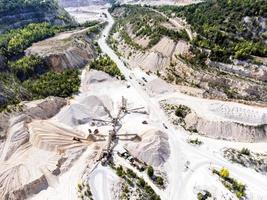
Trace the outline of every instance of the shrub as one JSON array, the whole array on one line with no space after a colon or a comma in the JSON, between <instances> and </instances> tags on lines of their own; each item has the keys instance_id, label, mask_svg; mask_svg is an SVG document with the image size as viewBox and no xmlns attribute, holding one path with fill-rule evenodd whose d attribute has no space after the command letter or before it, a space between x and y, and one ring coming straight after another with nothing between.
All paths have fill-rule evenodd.
<instances>
[{"instance_id":1,"label":"shrub","mask_svg":"<svg viewBox=\"0 0 267 200\"><path fill-rule=\"evenodd\" d=\"M148 166L147 170L147 174L150 178L154 176L154 170L152 166Z\"/></svg>"},{"instance_id":2,"label":"shrub","mask_svg":"<svg viewBox=\"0 0 267 200\"><path fill-rule=\"evenodd\" d=\"M228 178L229 176L229 170L228 169L223 167L220 171L220 176L224 178Z\"/></svg>"},{"instance_id":3,"label":"shrub","mask_svg":"<svg viewBox=\"0 0 267 200\"><path fill-rule=\"evenodd\" d=\"M116 174L120 177L122 177L124 175L124 171L122 167L123 166L120 166L116 168Z\"/></svg>"},{"instance_id":4,"label":"shrub","mask_svg":"<svg viewBox=\"0 0 267 200\"><path fill-rule=\"evenodd\" d=\"M139 178L137 182L137 185L142 188L144 188L146 184L143 178Z\"/></svg>"},{"instance_id":5,"label":"shrub","mask_svg":"<svg viewBox=\"0 0 267 200\"><path fill-rule=\"evenodd\" d=\"M242 148L241 153L240 151L241 154L249 156L250 154L250 150L246 148Z\"/></svg>"},{"instance_id":6,"label":"shrub","mask_svg":"<svg viewBox=\"0 0 267 200\"><path fill-rule=\"evenodd\" d=\"M136 173L131 170L132 169L127 169L127 175L132 178L135 178L136 177Z\"/></svg>"},{"instance_id":7,"label":"shrub","mask_svg":"<svg viewBox=\"0 0 267 200\"><path fill-rule=\"evenodd\" d=\"M175 115L178 117L185 118L186 116L190 111L191 110L187 107L183 105L179 105L176 109L175 111Z\"/></svg>"},{"instance_id":8,"label":"shrub","mask_svg":"<svg viewBox=\"0 0 267 200\"><path fill-rule=\"evenodd\" d=\"M164 184L163 178L159 176L156 178L156 183L161 186L165 185Z\"/></svg>"}]
</instances>

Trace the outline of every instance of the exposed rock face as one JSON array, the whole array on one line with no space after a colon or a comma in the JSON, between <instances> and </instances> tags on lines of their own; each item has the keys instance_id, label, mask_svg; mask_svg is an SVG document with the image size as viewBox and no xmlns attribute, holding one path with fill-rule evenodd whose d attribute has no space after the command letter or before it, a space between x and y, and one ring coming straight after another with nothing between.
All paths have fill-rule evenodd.
<instances>
[{"instance_id":1,"label":"exposed rock face","mask_svg":"<svg viewBox=\"0 0 267 200\"><path fill-rule=\"evenodd\" d=\"M48 22L54 24L62 25L68 23L72 21L68 15L64 10L57 8L25 8L25 9L17 11L7 13L5 12L0 13L0 22L1 26L0 29L0 33L2 33L8 30L22 27L28 24L33 23ZM63 19L58 16L63 16L64 14L65 18Z\"/></svg>"},{"instance_id":2,"label":"exposed rock face","mask_svg":"<svg viewBox=\"0 0 267 200\"><path fill-rule=\"evenodd\" d=\"M160 78L156 78L158 79L155 79L149 82L146 86L146 87L148 90L150 94L150 95L165 94L163 93L173 92L175 91L174 88L173 88L167 83L161 79Z\"/></svg>"},{"instance_id":3,"label":"exposed rock face","mask_svg":"<svg viewBox=\"0 0 267 200\"><path fill-rule=\"evenodd\" d=\"M62 33L54 37L34 44L29 48L25 51L27 55L36 55L40 56L44 58L47 64L51 69L55 71L60 72L68 68L77 68L85 66L89 61L93 59L96 55L92 39L87 36L86 33L87 29L76 31Z\"/></svg>"},{"instance_id":4,"label":"exposed rock face","mask_svg":"<svg viewBox=\"0 0 267 200\"><path fill-rule=\"evenodd\" d=\"M215 62L209 62L209 64L210 66L218 68L224 71L230 72L233 73L246 77L251 78L262 81L267 82L267 66L263 65L257 66L259 65L255 65L245 64L239 65L227 64Z\"/></svg>"},{"instance_id":5,"label":"exposed rock face","mask_svg":"<svg viewBox=\"0 0 267 200\"><path fill-rule=\"evenodd\" d=\"M157 72L158 71L162 72L171 64L172 60L175 55L183 55L188 53L189 45L188 43L182 40L175 42L171 39L167 37L163 37L159 42L150 49L146 50L145 52L137 51L136 50L132 51L131 48L125 48L125 45L119 45L120 50L126 54L126 57L129 57L129 62L132 67L139 67L147 71Z\"/></svg>"},{"instance_id":6,"label":"exposed rock face","mask_svg":"<svg viewBox=\"0 0 267 200\"><path fill-rule=\"evenodd\" d=\"M199 133L213 138L217 138L237 141L246 142L258 142L267 141L267 126L266 124L258 125L252 125L244 124L236 122L228 121L216 121L208 120L204 118L197 116L196 112L191 112L190 114L186 116L184 120L185 120L186 128L189 129L195 129Z\"/></svg>"},{"instance_id":7,"label":"exposed rock face","mask_svg":"<svg viewBox=\"0 0 267 200\"><path fill-rule=\"evenodd\" d=\"M194 47L183 38L176 42L162 33L161 38L151 49L149 45L144 45L144 39L150 38L142 34L142 27L137 31L132 28L134 23L132 23L128 16L135 17L135 12L131 12L127 13L125 7L121 6L113 10L112 14L119 24L123 25L123 29L134 43L130 43L119 31L115 31L110 41L115 44L116 50L125 58L125 62L132 68L139 67L146 71L154 72L163 79L170 83L178 85L181 87L186 87L189 89L180 91L206 98L226 100L229 99L234 99L240 102L266 104L267 100L267 87L266 83L267 77L266 58L254 58L263 64L257 64L245 63L241 61L232 65L212 62L205 58L197 58L202 56L200 52L196 53ZM178 31L184 28L191 41L194 35L184 20L172 17L167 21L163 21L161 25L170 30ZM206 49L200 49L203 54L210 54L210 50ZM152 29L154 24L150 25L151 22L146 24ZM153 17L148 18L153 22ZM157 11L153 14L157 17ZM197 89L198 91L190 89L192 88Z\"/></svg>"},{"instance_id":8,"label":"exposed rock face","mask_svg":"<svg viewBox=\"0 0 267 200\"><path fill-rule=\"evenodd\" d=\"M136 157L146 163L155 167L158 167L164 164L169 157L170 153L170 149L168 141L168 137L167 134L158 130L157 130L152 129L140 134L142 141L137 143L133 143L133 142L129 143L126 145L126 149L135 157Z\"/></svg>"}]
</instances>

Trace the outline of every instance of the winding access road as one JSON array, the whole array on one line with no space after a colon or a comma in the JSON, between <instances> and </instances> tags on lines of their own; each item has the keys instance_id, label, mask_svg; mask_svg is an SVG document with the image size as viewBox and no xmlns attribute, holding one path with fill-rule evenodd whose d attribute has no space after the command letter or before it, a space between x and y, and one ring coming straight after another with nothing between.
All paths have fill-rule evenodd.
<instances>
[{"instance_id":1,"label":"winding access road","mask_svg":"<svg viewBox=\"0 0 267 200\"><path fill-rule=\"evenodd\" d=\"M262 196L261 198L267 197L267 178L249 169L231 163L224 159L222 156L206 150L200 150L188 144L185 139L186 137L182 128L177 130L169 121L167 117L156 100L148 95L139 84L137 78L133 76L133 71L125 66L125 65L109 46L106 41L114 23L114 20L109 12L105 12L107 17L108 24L103 31L98 43L102 51L110 57L117 65L121 72L126 78L128 82L145 101L150 111L150 115L153 115L153 118L161 124L165 124L169 128L165 130L169 137L171 156L166 164L168 169L168 186L165 191L161 191L159 195L164 199L168 200L187 199L191 195L185 194L186 188L194 172L211 164L216 167L227 167L230 171L231 175L241 181ZM190 172L185 172L185 165L186 161L190 160L190 157L195 157L194 166ZM132 79L129 78L131 75Z\"/></svg>"}]
</instances>

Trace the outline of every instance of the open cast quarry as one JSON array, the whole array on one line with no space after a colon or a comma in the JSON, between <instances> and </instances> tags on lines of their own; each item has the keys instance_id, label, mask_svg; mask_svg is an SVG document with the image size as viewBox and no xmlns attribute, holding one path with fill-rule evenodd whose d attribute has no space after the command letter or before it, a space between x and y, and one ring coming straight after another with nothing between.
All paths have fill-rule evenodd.
<instances>
[{"instance_id":1,"label":"open cast quarry","mask_svg":"<svg viewBox=\"0 0 267 200\"><path fill-rule=\"evenodd\" d=\"M176 87L169 84L152 74L145 73L139 67L129 68L124 63L107 44L106 39L114 23L112 16L105 10L101 10L101 15L106 16L107 25L103 31L98 43L103 53L107 54L117 65L121 72L125 76L125 80L120 80L100 71L84 69L81 75L81 81L80 92L72 98L66 99L52 97L48 99L22 103L22 110L13 115L9 114L2 117L0 122L6 125L6 137L0 139L0 199L9 200L29 199L34 200L58 200L89 199L100 200L135 199L192 200L209 193L209 199L241 199L262 200L267 199L267 166L263 167L261 173L253 169L229 160L224 154L225 149L233 148L240 152L243 147L266 159L267 149L267 109L263 107L250 106L237 103L205 99L190 96L178 91ZM245 185L245 195L240 198L236 193L236 189L230 190L225 187L227 181L215 173L223 168L228 168L231 180L235 180ZM147 172L148 165L154 169L154 176L149 176ZM157 182L154 177L159 177L163 178L163 183ZM153 195L146 193L146 188L153 191ZM88 9L84 8L83 16L87 14ZM143 188L140 179L146 183ZM175 111L179 108L184 108L179 112ZM129 172L134 173L130 179ZM75 17L79 19L80 13ZM131 179L131 184L126 180Z\"/></svg>"}]
</instances>

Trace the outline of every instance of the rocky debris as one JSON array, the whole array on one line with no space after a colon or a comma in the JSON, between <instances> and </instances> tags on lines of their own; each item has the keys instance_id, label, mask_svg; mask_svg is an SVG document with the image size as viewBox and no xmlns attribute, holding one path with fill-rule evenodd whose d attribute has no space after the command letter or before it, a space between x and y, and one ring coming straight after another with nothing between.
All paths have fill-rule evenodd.
<instances>
[{"instance_id":1,"label":"rocky debris","mask_svg":"<svg viewBox=\"0 0 267 200\"><path fill-rule=\"evenodd\" d=\"M249 103L253 102L257 102L265 104L267 100L266 84L264 82L252 80L233 73L220 71L215 68L196 68L178 58L179 59L173 59L174 66L170 66L165 72L165 78L167 82L193 87L200 88L205 91L202 97L206 98L219 99L225 100L228 99L235 99ZM162 71L161 74L164 74Z\"/></svg>"},{"instance_id":2,"label":"rocky debris","mask_svg":"<svg viewBox=\"0 0 267 200\"><path fill-rule=\"evenodd\" d=\"M233 73L242 76L246 77L251 78L265 82L267 82L267 66L263 65L255 65L247 63L246 64L242 63L242 65L228 64L215 62L209 61L208 65L212 66L210 67L215 67L221 70Z\"/></svg>"},{"instance_id":3,"label":"rocky debris","mask_svg":"<svg viewBox=\"0 0 267 200\"><path fill-rule=\"evenodd\" d=\"M0 147L1 154L0 161L0 199L17 200L29 198L32 194L36 194L45 189L54 182L55 177L70 168L73 161L76 160L93 141L86 137L84 133L73 129L63 124L53 122L50 118L56 114L66 103L66 99L55 97L51 97L46 99L29 102L24 102L20 112L10 114L7 128L6 126L7 135ZM73 141L74 136L81 139L86 139L86 142ZM87 101L92 102L89 98Z\"/></svg>"},{"instance_id":4,"label":"rocky debris","mask_svg":"<svg viewBox=\"0 0 267 200\"><path fill-rule=\"evenodd\" d=\"M187 130L193 132L206 136L213 138L219 139L223 139L242 142L258 142L267 140L267 120L265 111L258 110L243 106L232 105L212 104L206 105L204 102L201 109L196 110L188 106L176 103L174 104L170 104L165 101L161 101L160 103L172 123L177 126L181 126Z\"/></svg>"},{"instance_id":5,"label":"rocky debris","mask_svg":"<svg viewBox=\"0 0 267 200\"><path fill-rule=\"evenodd\" d=\"M129 62L131 66L135 67L139 67L147 71L157 72L158 71L165 73L164 72L168 66L170 66L173 61L174 60L176 55L187 55L189 52L189 44L183 40L179 40L178 42L175 42L171 39L167 37L163 37L158 43L151 48L146 50L147 51L143 52L136 50L133 51L131 48L127 48L127 46L123 45L119 45L119 48L121 52L122 52L129 57Z\"/></svg>"},{"instance_id":6,"label":"rocky debris","mask_svg":"<svg viewBox=\"0 0 267 200\"><path fill-rule=\"evenodd\" d=\"M29 124L30 140L30 142L34 147L48 151L60 153L61 154L72 149L79 149L89 145L94 142L88 138L87 138L86 142L87 143L74 140L73 139L74 137L82 139L86 139L86 135L82 132L73 129L65 125L57 123L50 121L38 120L36 120Z\"/></svg>"},{"instance_id":7,"label":"rocky debris","mask_svg":"<svg viewBox=\"0 0 267 200\"><path fill-rule=\"evenodd\" d=\"M126 144L125 148L129 151L130 154L146 163L155 167L159 167L163 165L166 162L170 155L170 149L168 141L168 137L167 134L159 130L151 129L144 132L139 135L141 138L141 142L135 143L133 142Z\"/></svg>"},{"instance_id":8,"label":"rocky debris","mask_svg":"<svg viewBox=\"0 0 267 200\"><path fill-rule=\"evenodd\" d=\"M217 103L213 103L209 104L208 109L212 113L225 119L225 120L229 120L237 122L250 124L253 125L258 125L267 124L267 109L265 108L248 106L240 104L233 103L215 102Z\"/></svg>"},{"instance_id":9,"label":"rocky debris","mask_svg":"<svg viewBox=\"0 0 267 200\"><path fill-rule=\"evenodd\" d=\"M186 125L185 124L186 129L193 130L195 130L200 134L210 137L214 138L230 140L244 142L255 142L266 141L267 139L267 126L266 124L258 125L252 125L244 124L236 122L228 121L224 121L208 120L204 118L198 116L195 112L191 112L190 114L186 116L184 120Z\"/></svg>"},{"instance_id":10,"label":"rocky debris","mask_svg":"<svg viewBox=\"0 0 267 200\"><path fill-rule=\"evenodd\" d=\"M172 56L176 46L176 44L173 40L168 38L168 36L167 38L166 36L162 38L156 45L151 48L151 51L157 52L164 56L165 57L170 57Z\"/></svg>"},{"instance_id":11,"label":"rocky debris","mask_svg":"<svg viewBox=\"0 0 267 200\"><path fill-rule=\"evenodd\" d=\"M81 90L83 91L87 91L90 87L91 84L104 82L109 81L117 80L116 78L112 78L111 76L106 73L101 71L91 70L87 71L87 69L82 76L81 85Z\"/></svg>"},{"instance_id":12,"label":"rocky debris","mask_svg":"<svg viewBox=\"0 0 267 200\"><path fill-rule=\"evenodd\" d=\"M76 126L88 123L93 121L93 119L100 119L107 120L109 116L112 104L109 103L108 97L100 98L96 96L87 96L80 99L79 98L79 103L69 105L62 109L60 113L55 117L56 120L62 123L66 124L70 126ZM104 98L108 98L104 101L102 101L102 99L106 99ZM107 102L106 106L104 102ZM108 107L106 107L107 104Z\"/></svg>"},{"instance_id":13,"label":"rocky debris","mask_svg":"<svg viewBox=\"0 0 267 200\"><path fill-rule=\"evenodd\" d=\"M66 32L60 34L54 37L35 43L29 48L25 50L26 55L37 55L43 58L48 66L53 70L59 72L63 71L64 69L73 68L80 68L86 65L89 61L93 60L96 56L96 52L93 43L93 39L89 37L86 33L88 29L84 29L82 30Z\"/></svg>"},{"instance_id":14,"label":"rocky debris","mask_svg":"<svg viewBox=\"0 0 267 200\"><path fill-rule=\"evenodd\" d=\"M169 66L170 62L168 58L163 56L161 53L151 51L153 52L148 52L142 53L144 52L139 52L133 55L132 56L129 60L130 60L130 65L135 67L139 67L144 70L149 71L155 72L159 70L162 70L166 67L164 66Z\"/></svg>"},{"instance_id":15,"label":"rocky debris","mask_svg":"<svg viewBox=\"0 0 267 200\"><path fill-rule=\"evenodd\" d=\"M68 101L64 99L59 97L48 97L48 98L41 100L34 101L27 103L25 103L26 109L26 114L34 119L47 119L52 117L58 113L62 107L66 105L67 102Z\"/></svg>"},{"instance_id":16,"label":"rocky debris","mask_svg":"<svg viewBox=\"0 0 267 200\"><path fill-rule=\"evenodd\" d=\"M45 176L44 171L52 170L51 171L56 169L58 164L57 160L59 157L53 153L48 153L44 151L36 149L28 143L20 146L8 160L4 161L0 161L0 180L1 184L0 189L0 195L1 199L8 199L16 200L25 199L31 195L37 193L41 190L46 189L48 184Z\"/></svg>"},{"instance_id":17,"label":"rocky debris","mask_svg":"<svg viewBox=\"0 0 267 200\"><path fill-rule=\"evenodd\" d=\"M22 112L15 112L8 115L3 114L6 119L2 121L1 125L2 129L2 134L6 136L6 137L2 153L1 154L0 160L7 160L16 150L20 146L28 142L29 140L29 134L27 125L34 119L47 119L53 116L66 104L66 100L62 98L56 97L50 97L45 99L26 103L25 101Z\"/></svg>"},{"instance_id":18,"label":"rocky debris","mask_svg":"<svg viewBox=\"0 0 267 200\"><path fill-rule=\"evenodd\" d=\"M176 56L176 55L180 55L184 56L190 54L189 48L190 50L190 44L187 42L183 40L179 40L176 45L176 47L173 55Z\"/></svg>"},{"instance_id":19,"label":"rocky debris","mask_svg":"<svg viewBox=\"0 0 267 200\"><path fill-rule=\"evenodd\" d=\"M265 154L256 153L252 152L247 149L243 149L240 151L235 149L229 148L230 149L225 149L223 152L224 157L233 162L236 163L243 165L245 167L251 168L257 171L258 172L265 174L267 173L267 155Z\"/></svg>"},{"instance_id":20,"label":"rocky debris","mask_svg":"<svg viewBox=\"0 0 267 200\"><path fill-rule=\"evenodd\" d=\"M153 95L168 93L176 91L175 90L171 85L159 78L158 78L156 79L155 79L146 84L146 87L150 94Z\"/></svg>"}]
</instances>

